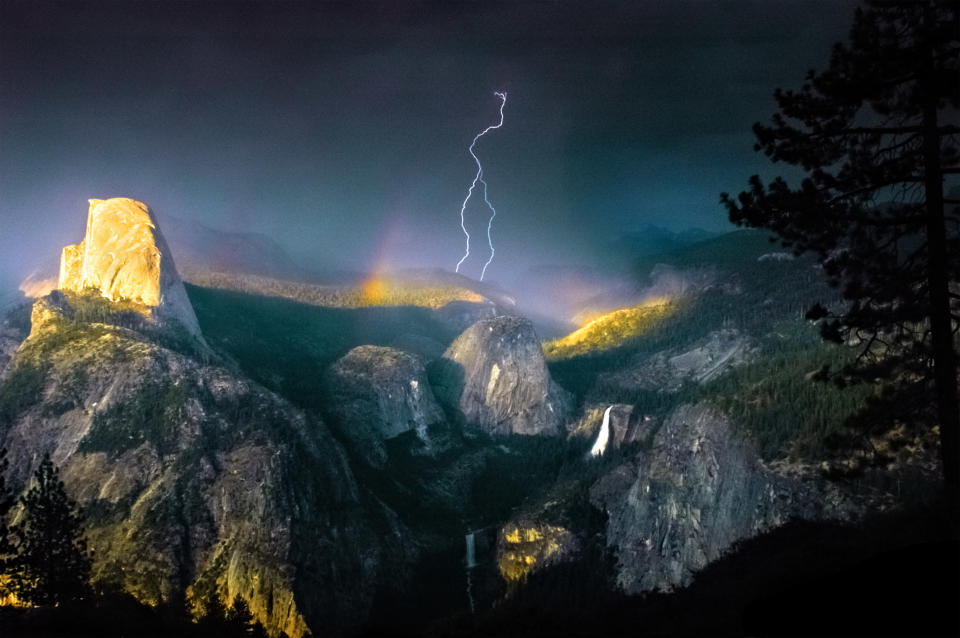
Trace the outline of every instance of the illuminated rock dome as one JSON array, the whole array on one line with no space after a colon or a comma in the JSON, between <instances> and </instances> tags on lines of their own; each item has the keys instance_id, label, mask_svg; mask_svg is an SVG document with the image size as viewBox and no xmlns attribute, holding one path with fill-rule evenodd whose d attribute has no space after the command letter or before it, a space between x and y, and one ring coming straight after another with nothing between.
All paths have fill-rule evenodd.
<instances>
[{"instance_id":1,"label":"illuminated rock dome","mask_svg":"<svg viewBox=\"0 0 960 638\"><path fill-rule=\"evenodd\" d=\"M199 327L166 243L151 213L145 204L129 198L112 198L104 200L91 198L84 241L77 245L67 245L62 252L58 288L81 293L94 291L113 302L125 301L144 306L150 310L157 309L159 315L175 318L193 334L199 334Z\"/></svg>"}]
</instances>

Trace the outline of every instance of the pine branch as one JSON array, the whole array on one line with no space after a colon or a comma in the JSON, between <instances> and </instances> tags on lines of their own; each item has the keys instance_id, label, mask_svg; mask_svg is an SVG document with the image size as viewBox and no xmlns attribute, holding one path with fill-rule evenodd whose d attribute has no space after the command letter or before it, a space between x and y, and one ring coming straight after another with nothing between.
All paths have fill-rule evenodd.
<instances>
[{"instance_id":1,"label":"pine branch","mask_svg":"<svg viewBox=\"0 0 960 638\"><path fill-rule=\"evenodd\" d=\"M862 127L846 128L841 130L830 132L815 132L810 134L810 138L817 138L824 139L855 135L887 135L918 134L922 132L922 128L919 125L915 126L889 127Z\"/></svg>"}]
</instances>

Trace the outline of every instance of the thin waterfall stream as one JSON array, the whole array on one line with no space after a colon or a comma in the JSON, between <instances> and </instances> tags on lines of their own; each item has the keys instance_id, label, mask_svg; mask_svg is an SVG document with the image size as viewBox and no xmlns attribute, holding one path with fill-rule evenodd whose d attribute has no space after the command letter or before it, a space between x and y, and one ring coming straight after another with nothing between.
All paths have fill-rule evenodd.
<instances>
[{"instance_id":1,"label":"thin waterfall stream","mask_svg":"<svg viewBox=\"0 0 960 638\"><path fill-rule=\"evenodd\" d=\"M590 456L598 456L604 454L609 439L610 429L610 415L611 411L614 406L610 405L605 411L601 428L596 441L590 451Z\"/></svg>"},{"instance_id":2,"label":"thin waterfall stream","mask_svg":"<svg viewBox=\"0 0 960 638\"><path fill-rule=\"evenodd\" d=\"M475 553L475 532L471 531L465 535L465 555L466 577L466 591L471 613L475 613L475 607L472 589L472 571L477 565Z\"/></svg>"}]
</instances>

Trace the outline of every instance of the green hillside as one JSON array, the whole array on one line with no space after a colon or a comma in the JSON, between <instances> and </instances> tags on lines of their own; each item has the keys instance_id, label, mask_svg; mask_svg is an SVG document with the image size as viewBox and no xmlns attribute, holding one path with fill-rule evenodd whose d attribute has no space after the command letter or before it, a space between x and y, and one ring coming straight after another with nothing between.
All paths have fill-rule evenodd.
<instances>
[{"instance_id":1,"label":"green hillside","mask_svg":"<svg viewBox=\"0 0 960 638\"><path fill-rule=\"evenodd\" d=\"M285 299L188 285L187 291L203 331L212 347L230 356L251 377L305 407L319 408L319 379L328 366L352 348L359 345L392 345L400 336L410 335L446 346L456 337L457 332L437 317L430 308L411 306L352 308L336 308L310 305Z\"/></svg>"},{"instance_id":2,"label":"green hillside","mask_svg":"<svg viewBox=\"0 0 960 638\"><path fill-rule=\"evenodd\" d=\"M551 355L566 341L577 341L577 348L565 347L564 356L551 356L550 371L559 383L575 393L580 403L630 403L644 414L663 415L682 403L704 399L715 401L754 442L765 457L774 458L790 453L806 457L823 453L825 439L839 431L846 417L862 406L871 388L841 391L830 384L814 380L811 373L826 365L842 365L853 353L848 349L821 342L816 327L802 317L813 303L841 304L838 292L830 288L812 258L787 256L761 232L737 231L642 260L637 266L647 274L659 264L668 266L679 275L704 272L703 280L710 282L671 301L671 310L612 346L589 348L575 338L583 329L544 346ZM721 330L733 332L752 345L748 360L704 384L685 382L678 388L623 383L616 374L629 369L642 374L657 363L657 357L671 357L690 350ZM608 313L612 322L622 311ZM604 324L604 316L591 323Z\"/></svg>"}]
</instances>

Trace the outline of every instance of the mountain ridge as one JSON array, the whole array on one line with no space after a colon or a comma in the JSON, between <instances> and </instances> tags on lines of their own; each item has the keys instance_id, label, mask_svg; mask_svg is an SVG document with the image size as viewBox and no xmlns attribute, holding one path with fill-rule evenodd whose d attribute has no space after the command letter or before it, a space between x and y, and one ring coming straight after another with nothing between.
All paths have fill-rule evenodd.
<instances>
[{"instance_id":1,"label":"mountain ridge","mask_svg":"<svg viewBox=\"0 0 960 638\"><path fill-rule=\"evenodd\" d=\"M355 302L306 303L281 296L186 284L185 296L203 334L202 342L142 313L142 305L86 287L53 292L20 307L0 322L0 445L11 449L11 482L21 490L41 454L51 452L68 489L88 513L95 579L111 582L151 605L185 597L197 615L211 593L227 602L239 594L271 634L355 633L375 614L397 620L411 609L422 615L412 625L509 600L531 580L596 559L610 566L611 591L638 593L683 587L742 540L778 527L792 517L852 519L902 502L889 485L929 486L937 470L928 443L905 434L876 444L874 453L849 456L825 448L828 437L843 437L842 419L865 395L847 392L845 402L815 383L808 371L842 356L821 343L801 312L812 299L834 300L811 260L773 258L763 234L746 232L706 239L651 258L630 292L642 299L669 292L670 311L557 357L505 292L433 271L407 274L396 296L374 278L354 284ZM478 295L430 305L415 297L436 284ZM784 428L776 404L784 395L805 406L804 420ZM862 491L831 480L831 473L869 479ZM608 429L602 453L590 454L602 426ZM376 296L363 301L363 287L372 280ZM590 329L611 331L600 316ZM465 543L475 551L464 567Z\"/></svg>"}]
</instances>

